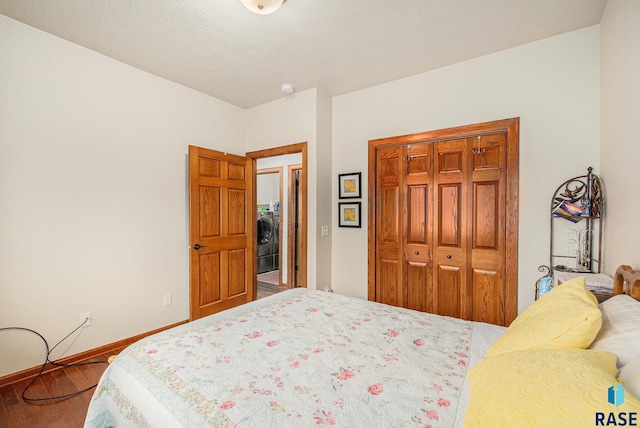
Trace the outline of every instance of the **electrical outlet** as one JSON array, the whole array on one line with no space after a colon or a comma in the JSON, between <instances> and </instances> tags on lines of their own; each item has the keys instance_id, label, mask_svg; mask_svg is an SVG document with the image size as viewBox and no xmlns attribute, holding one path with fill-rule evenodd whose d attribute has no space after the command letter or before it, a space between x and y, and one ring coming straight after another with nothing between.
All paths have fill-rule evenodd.
<instances>
[{"instance_id":1,"label":"electrical outlet","mask_svg":"<svg viewBox=\"0 0 640 428\"><path fill-rule=\"evenodd\" d=\"M172 294L170 293L166 294L165 293L163 300L164 306L168 306L172 304Z\"/></svg>"},{"instance_id":2,"label":"electrical outlet","mask_svg":"<svg viewBox=\"0 0 640 428\"><path fill-rule=\"evenodd\" d=\"M91 321L92 321L90 312L80 313L80 322L83 323L84 323L82 327L87 327L91 326ZM84 324L85 320L87 320L86 323L85 322Z\"/></svg>"}]
</instances>

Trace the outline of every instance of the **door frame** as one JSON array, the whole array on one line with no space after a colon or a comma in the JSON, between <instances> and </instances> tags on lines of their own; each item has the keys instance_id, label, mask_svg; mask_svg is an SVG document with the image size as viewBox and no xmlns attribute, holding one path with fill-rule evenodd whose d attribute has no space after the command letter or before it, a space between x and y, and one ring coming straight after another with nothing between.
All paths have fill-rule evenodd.
<instances>
[{"instance_id":1,"label":"door frame","mask_svg":"<svg viewBox=\"0 0 640 428\"><path fill-rule=\"evenodd\" d=\"M308 142L302 142L289 145L249 152L244 155L251 161L253 174L252 181L252 203L254 207L257 206L257 176L256 172L257 166L257 159L300 153L302 158L301 163L302 167L301 172L302 177L301 182L301 202L302 208L300 225L302 241L301 246L300 264L298 272L299 286L307 287L307 250L308 206L307 202L308 198L307 194L308 172ZM251 212L252 233L254 240L257 236L257 210L253 209ZM254 266L253 272L257 272L257 249L254 245L252 258ZM254 274L252 287L254 291L253 296L257 299L257 276Z\"/></svg>"},{"instance_id":2,"label":"door frame","mask_svg":"<svg viewBox=\"0 0 640 428\"><path fill-rule=\"evenodd\" d=\"M297 250L296 227L294 221L289 221L296 218L296 206L289 203L287 213L288 218L287 229L287 284L288 288L294 288L298 286L298 282L296 276L296 255L301 256ZM299 171L302 175L302 164L296 164L294 165L288 165L288 188L289 202L291 202L292 198L297 198L295 171ZM300 178L299 189L302 194L302 178ZM305 260L305 272L306 270L306 258ZM302 198L300 198L300 205Z\"/></svg>"},{"instance_id":3,"label":"door frame","mask_svg":"<svg viewBox=\"0 0 640 428\"><path fill-rule=\"evenodd\" d=\"M376 297L376 190L376 153L378 149L421 143L432 143L469 137L484 134L507 132L507 164L516 166L515 173L507 172L506 184L505 247L506 252L505 287L505 318L507 326L517 317L518 271L518 211L519 163L519 118L506 119L399 136L373 140L369 140L368 151L368 267L368 299L375 301Z\"/></svg>"}]
</instances>

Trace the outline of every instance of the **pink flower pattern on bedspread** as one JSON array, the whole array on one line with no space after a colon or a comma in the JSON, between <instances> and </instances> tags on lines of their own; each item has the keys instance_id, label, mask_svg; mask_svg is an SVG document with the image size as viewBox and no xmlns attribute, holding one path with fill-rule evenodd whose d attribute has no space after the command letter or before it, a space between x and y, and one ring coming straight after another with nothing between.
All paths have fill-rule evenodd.
<instances>
[{"instance_id":1,"label":"pink flower pattern on bedspread","mask_svg":"<svg viewBox=\"0 0 640 428\"><path fill-rule=\"evenodd\" d=\"M311 291L265 305L252 307L228 317L205 319L151 337L131 346L113 363L143 384L161 405L171 408L176 419L184 425L235 426L301 426L324 425L347 426L452 426L468 364L472 325L460 320L402 309L329 293ZM100 414L99 401L107 399L115 404L126 388L104 378L95 394L89 414ZM134 424L145 425L144 411L136 408ZM136 407L135 401L129 397L125 405ZM99 426L99 417L87 426Z\"/></svg>"}]
</instances>

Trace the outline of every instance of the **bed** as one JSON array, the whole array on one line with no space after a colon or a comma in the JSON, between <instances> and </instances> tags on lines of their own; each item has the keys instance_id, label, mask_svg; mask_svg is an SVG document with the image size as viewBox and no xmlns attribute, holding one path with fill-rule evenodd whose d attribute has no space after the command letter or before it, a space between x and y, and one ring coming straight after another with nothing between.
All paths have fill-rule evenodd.
<instances>
[{"instance_id":1,"label":"bed","mask_svg":"<svg viewBox=\"0 0 640 428\"><path fill-rule=\"evenodd\" d=\"M106 369L92 398L84 425L88 427L177 427L181 426L300 427L320 425L382 427L406 427L512 426L514 415L535 425L550 422L527 414L538 409L519 410L510 397L520 376L524 379L526 392L540 372L534 360L547 362L554 359L578 361L584 369L582 355L598 357L605 373L597 379L598 390L615 383L619 368L617 355L601 349L586 349L600 331L605 317L598 302L590 299L580 277L555 288L520 315L509 328L418 312L326 292L293 289L153 335L128 347ZM554 298L563 306L589 306L590 339L576 340L580 327L554 318ZM535 328L537 338L521 338L521 331L531 331L529 322L540 324L540 319L549 319L550 328ZM633 411L640 406L630 392L621 410ZM640 320L640 303L625 295L633 304L630 319ZM640 350L624 349L625 359L637 360ZM627 369L632 385L636 368ZM584 378L581 372L567 371L571 376ZM606 408L606 399L593 404ZM569 334L571 344L559 339ZM525 367L533 367L534 373L526 373Z\"/></svg>"}]
</instances>

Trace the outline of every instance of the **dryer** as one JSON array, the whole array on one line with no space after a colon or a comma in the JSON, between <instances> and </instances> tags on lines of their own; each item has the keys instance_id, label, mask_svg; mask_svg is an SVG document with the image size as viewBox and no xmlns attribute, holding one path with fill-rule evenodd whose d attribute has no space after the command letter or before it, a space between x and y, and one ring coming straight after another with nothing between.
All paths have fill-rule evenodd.
<instances>
[{"instance_id":1,"label":"dryer","mask_svg":"<svg viewBox=\"0 0 640 428\"><path fill-rule=\"evenodd\" d=\"M273 244L274 240L274 233L275 229L273 219L273 212L269 211L257 211L257 272L258 274L274 270Z\"/></svg>"}]
</instances>

